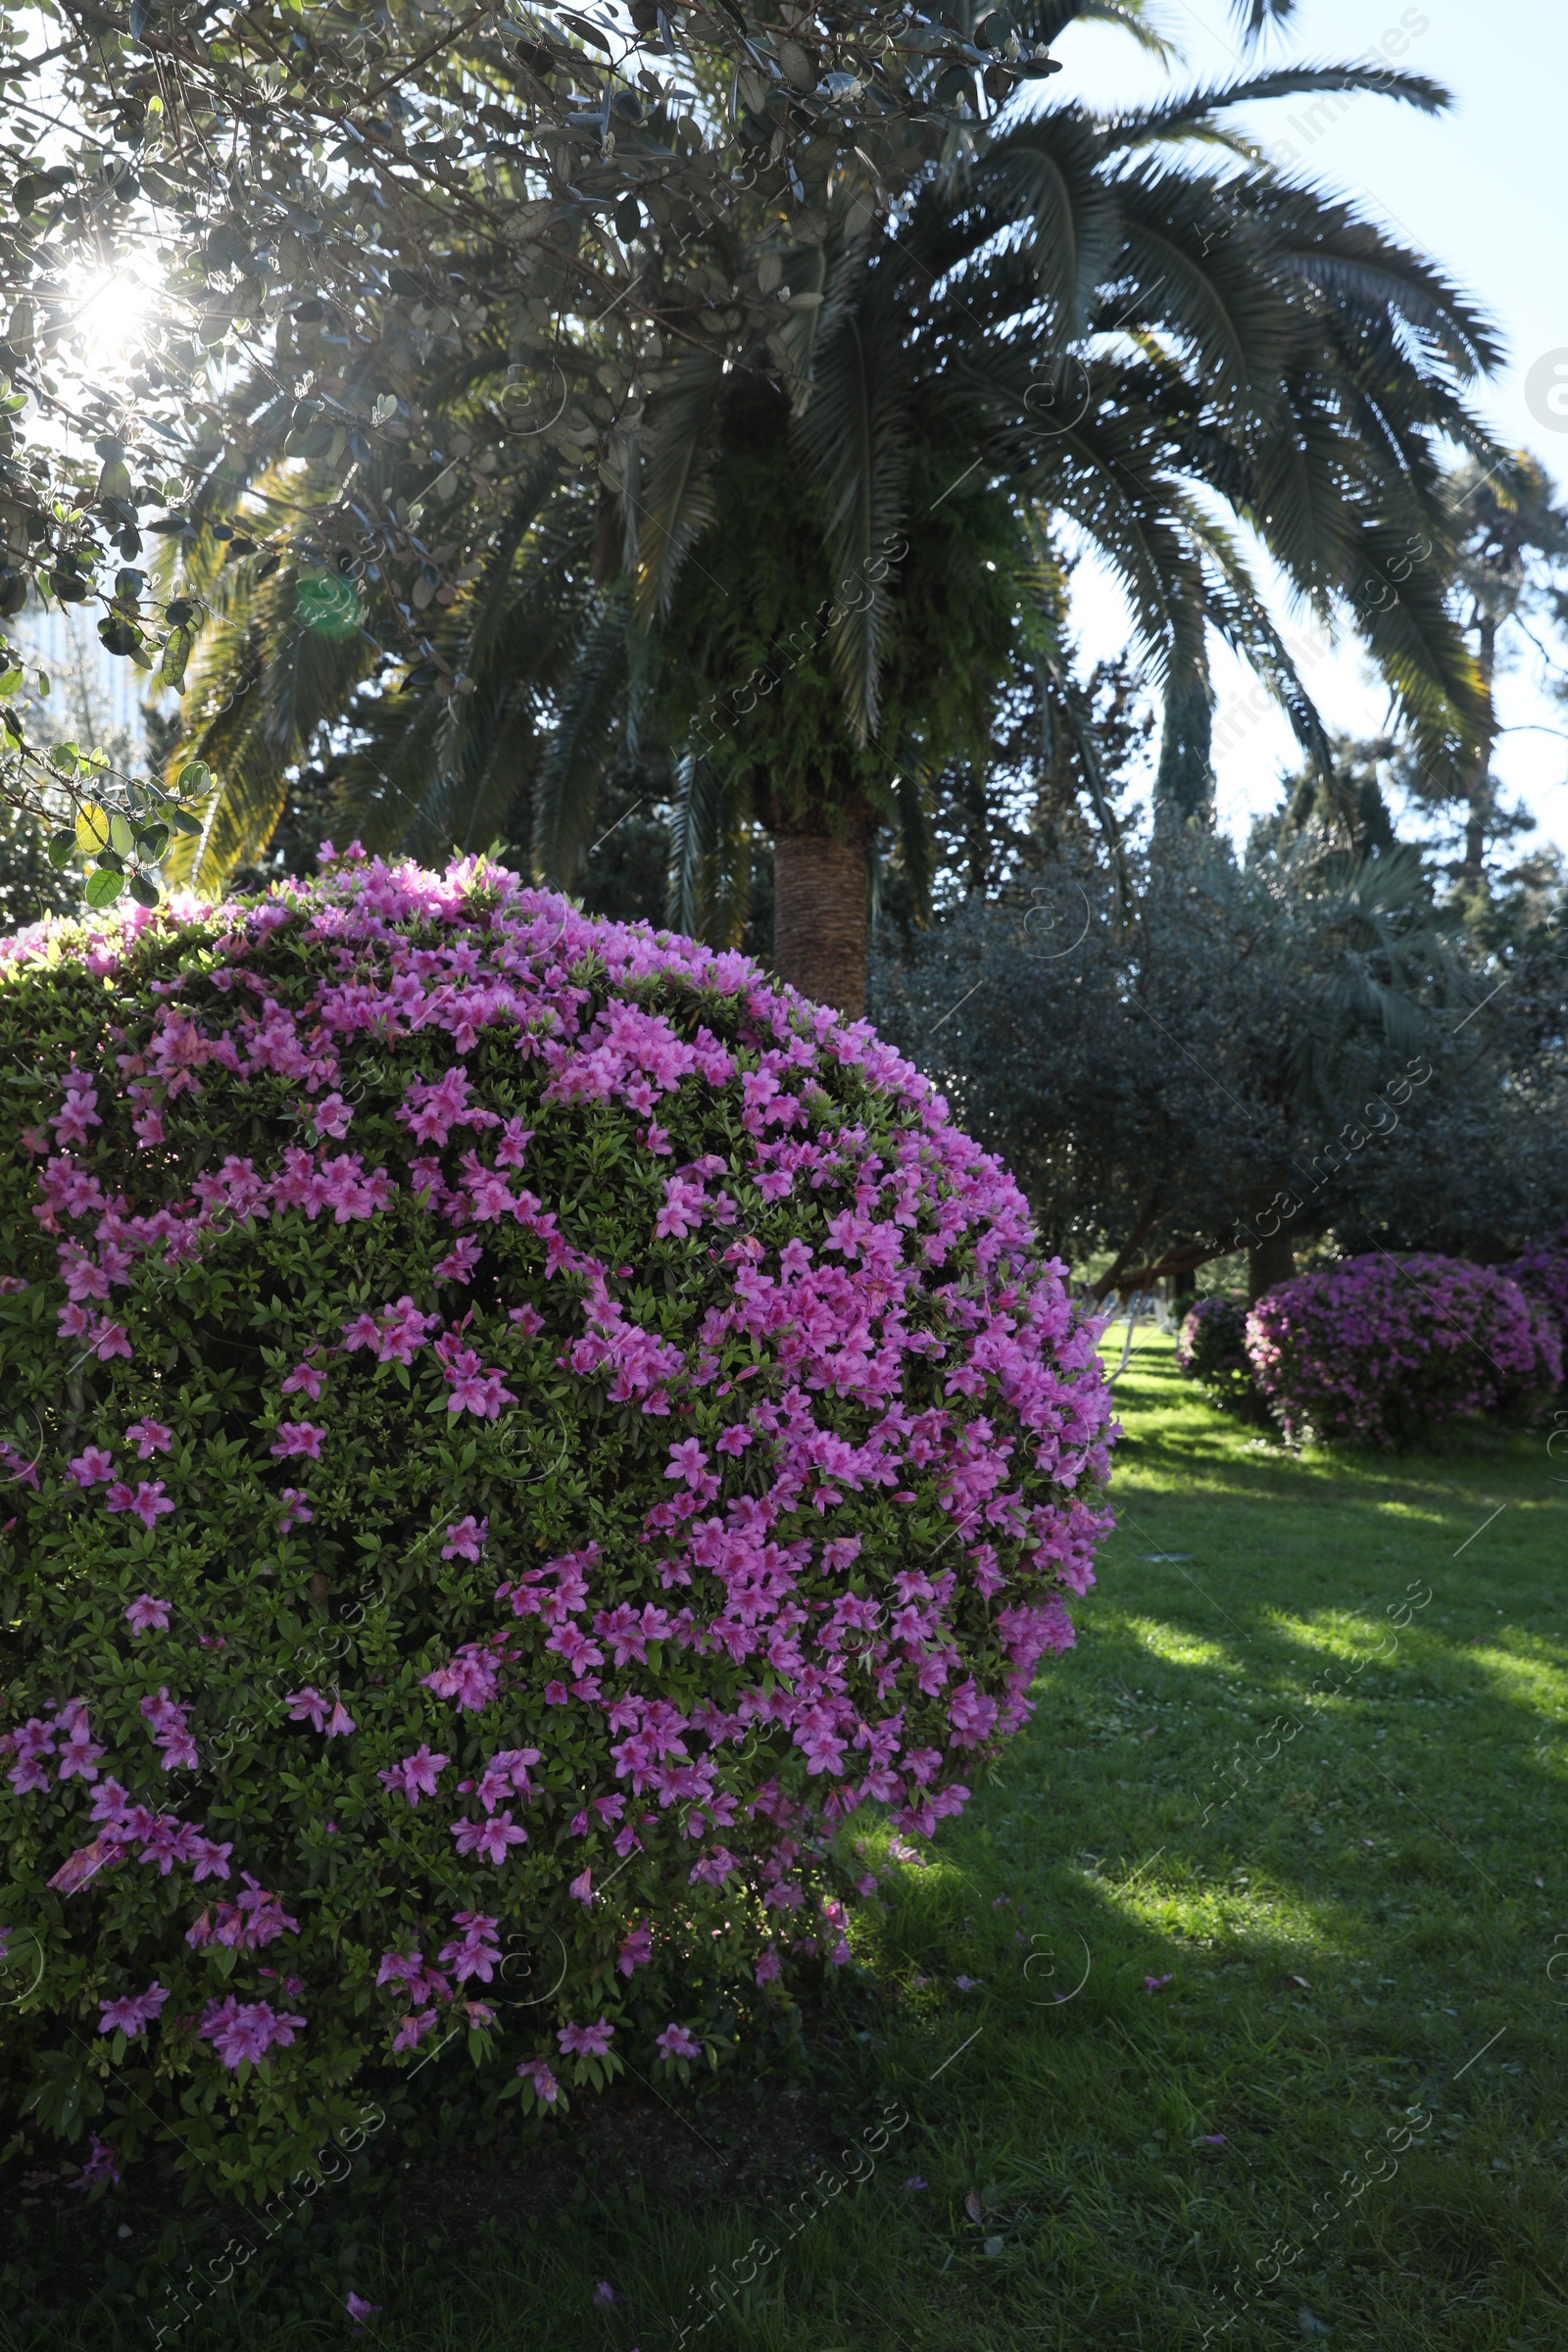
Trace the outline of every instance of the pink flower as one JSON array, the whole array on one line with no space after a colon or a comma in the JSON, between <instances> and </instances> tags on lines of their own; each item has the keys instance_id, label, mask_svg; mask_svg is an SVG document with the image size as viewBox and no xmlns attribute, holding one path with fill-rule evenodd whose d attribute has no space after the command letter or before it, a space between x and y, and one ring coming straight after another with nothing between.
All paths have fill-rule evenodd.
<instances>
[{"instance_id":1,"label":"pink flower","mask_svg":"<svg viewBox=\"0 0 1568 2352\"><path fill-rule=\"evenodd\" d=\"M279 1516L279 1535L288 1535L296 1524L310 1524L314 1517L306 1492L285 1487L281 1492L280 1499L283 1506Z\"/></svg>"},{"instance_id":2,"label":"pink flower","mask_svg":"<svg viewBox=\"0 0 1568 2352\"><path fill-rule=\"evenodd\" d=\"M170 1623L170 1603L143 1592L124 1609L123 1616L134 1635L148 1631L167 1631Z\"/></svg>"},{"instance_id":3,"label":"pink flower","mask_svg":"<svg viewBox=\"0 0 1568 2352\"><path fill-rule=\"evenodd\" d=\"M420 1794L435 1795L438 1776L451 1760L445 1754L433 1754L426 1743L421 1742L418 1748L392 1768L380 1771L377 1776L389 1791L401 1790L412 1807L416 1807Z\"/></svg>"},{"instance_id":4,"label":"pink flower","mask_svg":"<svg viewBox=\"0 0 1568 2352\"><path fill-rule=\"evenodd\" d=\"M68 1475L77 1487L86 1488L110 1479L113 1474L113 1457L105 1448L89 1445L80 1455L72 1460L68 1467Z\"/></svg>"},{"instance_id":5,"label":"pink flower","mask_svg":"<svg viewBox=\"0 0 1568 2352\"><path fill-rule=\"evenodd\" d=\"M105 2180L117 2187L122 2183L112 2148L95 2133L90 2140L89 2153L80 2173L73 2185L79 2189L89 2189Z\"/></svg>"},{"instance_id":6,"label":"pink flower","mask_svg":"<svg viewBox=\"0 0 1568 2352\"><path fill-rule=\"evenodd\" d=\"M298 1456L318 1460L324 1430L305 1422L280 1421L277 1425L276 1440L270 1449L272 1456L282 1458Z\"/></svg>"},{"instance_id":7,"label":"pink flower","mask_svg":"<svg viewBox=\"0 0 1568 2352\"><path fill-rule=\"evenodd\" d=\"M478 1852L492 1865L499 1867L505 1860L509 1847L527 1841L527 1831L513 1821L512 1811L508 1809L477 1823L466 1820L453 1824L450 1833L457 1843L459 1852L466 1856Z\"/></svg>"},{"instance_id":8,"label":"pink flower","mask_svg":"<svg viewBox=\"0 0 1568 2352\"><path fill-rule=\"evenodd\" d=\"M147 1721L154 1740L162 1751L162 1770L197 1769L199 1758L188 1727L185 1707L172 1700L167 1688L161 1686L156 1695L144 1696L138 1703L138 1710Z\"/></svg>"},{"instance_id":9,"label":"pink flower","mask_svg":"<svg viewBox=\"0 0 1568 2352\"><path fill-rule=\"evenodd\" d=\"M356 1726L343 1703L339 1694L334 1690L334 1706L325 1727L326 1738L351 1736L355 1732Z\"/></svg>"},{"instance_id":10,"label":"pink flower","mask_svg":"<svg viewBox=\"0 0 1568 2352\"><path fill-rule=\"evenodd\" d=\"M760 1986L776 1980L780 1973L780 1960L776 1948L770 1946L759 1960L755 1974L756 1983Z\"/></svg>"},{"instance_id":11,"label":"pink flower","mask_svg":"<svg viewBox=\"0 0 1568 2352\"><path fill-rule=\"evenodd\" d=\"M549 2066L542 2058L524 2059L516 2068L516 2075L529 2080L540 2102L545 2105L554 2105L560 2096L560 2086Z\"/></svg>"},{"instance_id":12,"label":"pink flower","mask_svg":"<svg viewBox=\"0 0 1568 2352\"><path fill-rule=\"evenodd\" d=\"M460 1557L472 1561L478 1561L481 1547L488 1538L488 1518L477 1522L471 1513L459 1521L448 1525L446 1532L448 1540L442 1546L441 1555L443 1560Z\"/></svg>"},{"instance_id":13,"label":"pink flower","mask_svg":"<svg viewBox=\"0 0 1568 2352\"><path fill-rule=\"evenodd\" d=\"M323 1383L322 1376L318 1369L307 1363L302 1363L284 1379L281 1385L281 1395L303 1393L313 1404L317 1402L321 1395Z\"/></svg>"},{"instance_id":14,"label":"pink flower","mask_svg":"<svg viewBox=\"0 0 1568 2352\"><path fill-rule=\"evenodd\" d=\"M167 1453L172 1447L172 1432L169 1427L145 1417L129 1425L124 1434L127 1443L135 1443L139 1460L149 1460L155 1452Z\"/></svg>"},{"instance_id":15,"label":"pink flower","mask_svg":"<svg viewBox=\"0 0 1568 2352\"><path fill-rule=\"evenodd\" d=\"M143 1993L101 2002L100 2034L106 2034L120 2031L132 2040L142 2036L148 2024L156 2021L170 1993L155 1980Z\"/></svg>"},{"instance_id":16,"label":"pink flower","mask_svg":"<svg viewBox=\"0 0 1568 2352\"><path fill-rule=\"evenodd\" d=\"M584 1868L577 1878L570 1882L567 1891L570 1897L579 1901L587 1908L591 1910L594 1900L591 1886L591 1866Z\"/></svg>"},{"instance_id":17,"label":"pink flower","mask_svg":"<svg viewBox=\"0 0 1568 2352\"><path fill-rule=\"evenodd\" d=\"M305 2017L275 2013L269 2002L241 2004L231 1994L221 2002L210 2000L199 2030L201 2037L211 2041L223 2067L235 2071L243 2062L259 2063L272 2047L288 2047L307 2023Z\"/></svg>"},{"instance_id":18,"label":"pink flower","mask_svg":"<svg viewBox=\"0 0 1568 2352\"><path fill-rule=\"evenodd\" d=\"M701 2057L703 2044L688 2030L673 2022L656 2036L656 2043L666 2063L673 2063L678 2059L692 2060Z\"/></svg>"},{"instance_id":19,"label":"pink flower","mask_svg":"<svg viewBox=\"0 0 1568 2352\"><path fill-rule=\"evenodd\" d=\"M459 1371L448 1396L448 1412L454 1415L466 1410L478 1417L498 1419L502 1403L517 1401L514 1393L505 1388L500 1371L483 1372L476 1368L471 1371Z\"/></svg>"},{"instance_id":20,"label":"pink flower","mask_svg":"<svg viewBox=\"0 0 1568 2352\"><path fill-rule=\"evenodd\" d=\"M127 1484L119 1481L111 1485L105 1499L105 1507L110 1513L127 1511L138 1519L145 1528L151 1531L159 1517L172 1512L175 1507L172 1499L166 1496L162 1481L152 1482L140 1481L133 1492Z\"/></svg>"},{"instance_id":21,"label":"pink flower","mask_svg":"<svg viewBox=\"0 0 1568 2352\"><path fill-rule=\"evenodd\" d=\"M534 1792L527 1767L540 1761L540 1750L530 1748L498 1751L490 1758L473 1791L485 1812L491 1813L509 1792L529 1800ZM470 1783L460 1784L463 1792L469 1792Z\"/></svg>"},{"instance_id":22,"label":"pink flower","mask_svg":"<svg viewBox=\"0 0 1568 2352\"><path fill-rule=\"evenodd\" d=\"M437 2010L432 2006L422 2011L407 2013L399 2023L392 2044L393 2053L416 2046L423 2036L437 2022Z\"/></svg>"},{"instance_id":23,"label":"pink flower","mask_svg":"<svg viewBox=\"0 0 1568 2352\"><path fill-rule=\"evenodd\" d=\"M499 1922L494 1917L463 1911L454 1914L454 1924L464 1931L461 1942L455 1939L442 1947L438 1955L440 1961L450 1965L460 1984L475 1975L488 1984L501 1958L497 1930Z\"/></svg>"},{"instance_id":24,"label":"pink flower","mask_svg":"<svg viewBox=\"0 0 1568 2352\"><path fill-rule=\"evenodd\" d=\"M669 1464L664 1473L665 1480L680 1480L693 1487L697 1486L707 1469L707 1457L698 1441L694 1438L669 1446Z\"/></svg>"},{"instance_id":25,"label":"pink flower","mask_svg":"<svg viewBox=\"0 0 1568 2352\"><path fill-rule=\"evenodd\" d=\"M383 2308L370 2302L351 2290L346 2297L346 2307L354 2326L352 2332L358 2333L363 2331L363 2323L379 2313ZM342 1129L330 1130L340 1133Z\"/></svg>"},{"instance_id":26,"label":"pink flower","mask_svg":"<svg viewBox=\"0 0 1568 2352\"><path fill-rule=\"evenodd\" d=\"M651 1960L653 1944L651 1930L645 1925L639 1925L632 1930L621 1943L617 1964L618 1972L629 1978L637 1967L646 1964Z\"/></svg>"},{"instance_id":27,"label":"pink flower","mask_svg":"<svg viewBox=\"0 0 1568 2352\"><path fill-rule=\"evenodd\" d=\"M327 1709L326 1700L314 1687L307 1687L300 1691L289 1695L285 1700L291 1722L309 1721L317 1732L323 1730Z\"/></svg>"},{"instance_id":28,"label":"pink flower","mask_svg":"<svg viewBox=\"0 0 1568 2352\"><path fill-rule=\"evenodd\" d=\"M607 2053L614 2029L602 2017L596 2024L585 2026L570 2024L559 2030L557 2035L559 2046L566 2055L600 2056Z\"/></svg>"},{"instance_id":29,"label":"pink flower","mask_svg":"<svg viewBox=\"0 0 1568 2352\"><path fill-rule=\"evenodd\" d=\"M1145 1976L1144 1986L1146 1992L1154 1993L1162 1989L1174 1980L1171 1974L1160 1976Z\"/></svg>"},{"instance_id":30,"label":"pink flower","mask_svg":"<svg viewBox=\"0 0 1568 2352\"><path fill-rule=\"evenodd\" d=\"M472 1272L482 1257L482 1245L470 1238L463 1238L432 1267L432 1280L439 1282L454 1280L466 1285L471 1281Z\"/></svg>"}]
</instances>

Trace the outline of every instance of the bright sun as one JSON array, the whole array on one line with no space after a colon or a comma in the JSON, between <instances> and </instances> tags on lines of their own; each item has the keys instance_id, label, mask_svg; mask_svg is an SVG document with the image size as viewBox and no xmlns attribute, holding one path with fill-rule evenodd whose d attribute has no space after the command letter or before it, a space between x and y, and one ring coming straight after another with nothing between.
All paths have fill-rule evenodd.
<instances>
[{"instance_id":1,"label":"bright sun","mask_svg":"<svg viewBox=\"0 0 1568 2352\"><path fill-rule=\"evenodd\" d=\"M84 368L101 369L122 361L140 344L156 306L156 292L133 269L124 266L84 278L71 289L74 299L68 339L74 345Z\"/></svg>"}]
</instances>

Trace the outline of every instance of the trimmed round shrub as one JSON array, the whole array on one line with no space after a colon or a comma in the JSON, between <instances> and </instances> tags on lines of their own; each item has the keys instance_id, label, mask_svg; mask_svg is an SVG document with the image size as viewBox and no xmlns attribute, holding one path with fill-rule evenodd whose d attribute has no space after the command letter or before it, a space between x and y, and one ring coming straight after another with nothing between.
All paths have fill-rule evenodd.
<instances>
[{"instance_id":1,"label":"trimmed round shrub","mask_svg":"<svg viewBox=\"0 0 1568 2352\"><path fill-rule=\"evenodd\" d=\"M1109 1404L1091 1335L1003 1168L949 1124L943 1101L871 1033L770 984L743 957L587 917L482 861L434 874L349 857L260 901L35 930L0 951L0 1044L15 1115L0 1140L0 1339L6 1369L0 1588L3 2066L29 2132L89 2144L89 2179L157 2136L231 2193L274 2185L375 2094L406 2116L471 2063L483 2097L557 2111L626 2064L667 2080L768 2027L793 1978L849 1958L852 1906L875 1888L844 1824L880 1819L929 1837L1026 1715L1038 1662L1074 1639L1063 1596L1086 1591L1104 1532Z\"/></svg>"},{"instance_id":2,"label":"trimmed round shrub","mask_svg":"<svg viewBox=\"0 0 1568 2352\"><path fill-rule=\"evenodd\" d=\"M1561 1379L1563 1349L1548 1316L1503 1273L1438 1255L1392 1256L1378 1252L1294 1279L1255 1303L1248 1319L1248 1348L1257 1386L1288 1438L1384 1446L1417 1443L1445 1424L1489 1414L1526 1414L1548 1396Z\"/></svg>"},{"instance_id":3,"label":"trimmed round shrub","mask_svg":"<svg viewBox=\"0 0 1568 2352\"><path fill-rule=\"evenodd\" d=\"M1253 1396L1252 1370L1247 1351L1247 1303L1230 1294L1199 1298L1182 1320L1175 1357L1177 1372L1200 1383L1214 1401L1227 1406L1241 1406Z\"/></svg>"}]
</instances>

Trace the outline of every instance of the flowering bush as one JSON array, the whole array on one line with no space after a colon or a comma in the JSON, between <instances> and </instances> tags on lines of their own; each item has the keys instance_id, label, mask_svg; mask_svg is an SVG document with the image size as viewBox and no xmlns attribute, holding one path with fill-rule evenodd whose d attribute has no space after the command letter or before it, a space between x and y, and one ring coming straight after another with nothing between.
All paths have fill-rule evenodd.
<instances>
[{"instance_id":1,"label":"flowering bush","mask_svg":"<svg viewBox=\"0 0 1568 2352\"><path fill-rule=\"evenodd\" d=\"M845 1961L850 1904L875 1885L834 1845L840 1823L867 1803L922 1835L963 1806L975 1769L1027 1715L1037 1663L1074 1639L1063 1597L1092 1585L1111 1429L1094 1346L1004 1170L949 1125L943 1102L870 1033L767 983L743 957L587 918L482 862L436 875L347 857L313 884L211 911L183 904L108 928L49 927L0 950L0 1046L26 1109L0 1140L0 1329L7 1367L0 1813L9 1864L0 2048L36 2126L72 2140L90 2131L101 2172L158 2131L234 2193L277 2182L375 2088L433 2085L432 2056L460 2030L492 2093L549 2110L621 2066L682 2071L781 1994L796 1954Z\"/></svg>"},{"instance_id":2,"label":"flowering bush","mask_svg":"<svg viewBox=\"0 0 1568 2352\"><path fill-rule=\"evenodd\" d=\"M1510 1266L1504 1269L1525 1293L1549 1312L1560 1339L1568 1346L1568 1225L1553 1240L1535 1243Z\"/></svg>"},{"instance_id":3,"label":"flowering bush","mask_svg":"<svg viewBox=\"0 0 1568 2352\"><path fill-rule=\"evenodd\" d=\"M1297 1278L1256 1302L1248 1319L1248 1348L1257 1385L1289 1438L1385 1446L1419 1441L1443 1423L1489 1413L1527 1411L1551 1392L1561 1378L1562 1345L1547 1316L1505 1274L1434 1254L1396 1259L1379 1252Z\"/></svg>"},{"instance_id":4,"label":"flowering bush","mask_svg":"<svg viewBox=\"0 0 1568 2352\"><path fill-rule=\"evenodd\" d=\"M1248 1308L1245 1301L1227 1294L1199 1298L1183 1319L1175 1356L1178 1373L1200 1382L1216 1402L1233 1406L1247 1401L1253 1394L1251 1368L1246 1348Z\"/></svg>"}]
</instances>

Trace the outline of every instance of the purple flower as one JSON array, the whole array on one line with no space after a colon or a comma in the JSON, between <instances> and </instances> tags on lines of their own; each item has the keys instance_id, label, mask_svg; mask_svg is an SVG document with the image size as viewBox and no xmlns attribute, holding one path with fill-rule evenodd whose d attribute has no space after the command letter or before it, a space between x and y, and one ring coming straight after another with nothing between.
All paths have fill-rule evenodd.
<instances>
[{"instance_id":1,"label":"purple flower","mask_svg":"<svg viewBox=\"0 0 1568 2352\"><path fill-rule=\"evenodd\" d=\"M280 1421L277 1425L274 1442L270 1450L274 1457L287 1458L298 1456L318 1460L321 1442L326 1433L323 1429L305 1422Z\"/></svg>"},{"instance_id":2,"label":"purple flower","mask_svg":"<svg viewBox=\"0 0 1568 2352\"><path fill-rule=\"evenodd\" d=\"M89 2151L80 2173L72 2185L77 2189L88 2190L105 2180L117 2187L122 2183L112 2147L94 2133L89 2144Z\"/></svg>"},{"instance_id":3,"label":"purple flower","mask_svg":"<svg viewBox=\"0 0 1568 2352\"><path fill-rule=\"evenodd\" d=\"M327 1703L321 1693L312 1687L307 1687L285 1698L291 1722L309 1721L316 1731L322 1732L327 1712Z\"/></svg>"},{"instance_id":4,"label":"purple flower","mask_svg":"<svg viewBox=\"0 0 1568 2352\"><path fill-rule=\"evenodd\" d=\"M130 2039L141 2038L148 2024L156 2021L170 1994L155 1980L143 1993L101 2002L100 2034L122 2032Z\"/></svg>"},{"instance_id":5,"label":"purple flower","mask_svg":"<svg viewBox=\"0 0 1568 2352\"><path fill-rule=\"evenodd\" d=\"M110 1486L105 1501L105 1508L110 1512L128 1512L139 1520L151 1532L159 1517L172 1512L175 1506L166 1495L163 1481L152 1482L140 1481L133 1491L125 1482L116 1482Z\"/></svg>"},{"instance_id":6,"label":"purple flower","mask_svg":"<svg viewBox=\"0 0 1568 2352\"><path fill-rule=\"evenodd\" d=\"M558 2031L557 2039L561 2048L565 2054L599 2056L608 2051L614 2029L602 2017L596 2024L587 2026L569 2024Z\"/></svg>"},{"instance_id":7,"label":"purple flower","mask_svg":"<svg viewBox=\"0 0 1568 2352\"><path fill-rule=\"evenodd\" d=\"M382 2307L372 2303L351 2290L346 2297L346 2307L354 2326L352 2332L357 2333L363 2332L363 2324L380 2312Z\"/></svg>"},{"instance_id":8,"label":"purple flower","mask_svg":"<svg viewBox=\"0 0 1568 2352\"><path fill-rule=\"evenodd\" d=\"M673 2022L656 2036L656 2043L665 2063L672 2063L679 2059L691 2060L701 2057L703 2044L687 2029Z\"/></svg>"},{"instance_id":9,"label":"purple flower","mask_svg":"<svg viewBox=\"0 0 1568 2352\"><path fill-rule=\"evenodd\" d=\"M547 2062L539 2058L524 2059L515 2070L517 2076L529 2080L541 2104L554 2105L560 2097L560 2086Z\"/></svg>"},{"instance_id":10,"label":"purple flower","mask_svg":"<svg viewBox=\"0 0 1568 2352\"><path fill-rule=\"evenodd\" d=\"M170 1623L170 1603L143 1592L123 1610L123 1615L133 1634L140 1634L147 1631L167 1631Z\"/></svg>"},{"instance_id":11,"label":"purple flower","mask_svg":"<svg viewBox=\"0 0 1568 2352\"><path fill-rule=\"evenodd\" d=\"M426 1743L421 1742L419 1747L392 1768L379 1771L377 1777L390 1792L402 1792L412 1807L416 1807L420 1794L435 1795L438 1776L451 1760L445 1754L433 1754Z\"/></svg>"},{"instance_id":12,"label":"purple flower","mask_svg":"<svg viewBox=\"0 0 1568 2352\"><path fill-rule=\"evenodd\" d=\"M1174 1981L1171 1973L1160 1976L1145 1976L1144 1987L1147 1993L1156 1993Z\"/></svg>"},{"instance_id":13,"label":"purple flower","mask_svg":"<svg viewBox=\"0 0 1568 2352\"><path fill-rule=\"evenodd\" d=\"M307 2023L305 2017L275 2013L268 2001L241 2004L231 1994L222 2001L209 2001L199 2031L202 2038L210 2040L223 2067L232 2071L245 2062L258 2063L274 2047L287 2048Z\"/></svg>"},{"instance_id":14,"label":"purple flower","mask_svg":"<svg viewBox=\"0 0 1568 2352\"><path fill-rule=\"evenodd\" d=\"M477 1521L471 1513L455 1523L449 1524L446 1530L447 1541L440 1551L443 1560L460 1557L476 1562L488 1536L489 1518Z\"/></svg>"}]
</instances>

